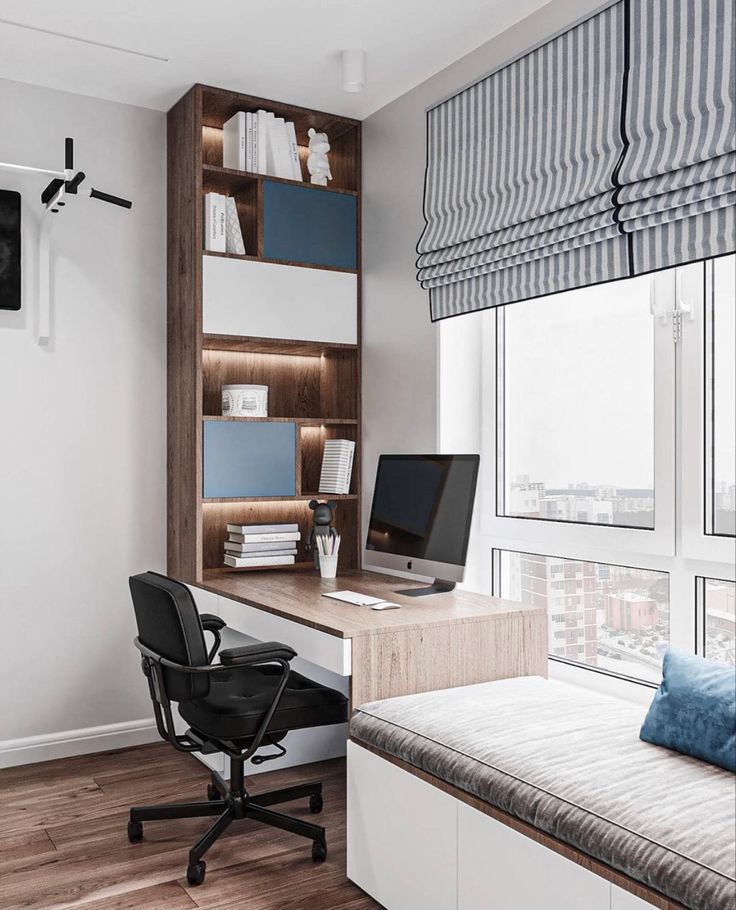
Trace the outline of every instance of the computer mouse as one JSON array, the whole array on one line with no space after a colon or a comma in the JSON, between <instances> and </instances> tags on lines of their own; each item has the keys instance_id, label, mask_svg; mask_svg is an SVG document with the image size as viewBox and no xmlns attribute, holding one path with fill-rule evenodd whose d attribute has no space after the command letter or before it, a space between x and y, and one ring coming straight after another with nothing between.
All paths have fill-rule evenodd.
<instances>
[{"instance_id":1,"label":"computer mouse","mask_svg":"<svg viewBox=\"0 0 736 910\"><path fill-rule=\"evenodd\" d=\"M382 602L372 605L371 608L373 610L377 610L379 611L391 609L399 609L401 605L391 602Z\"/></svg>"}]
</instances>

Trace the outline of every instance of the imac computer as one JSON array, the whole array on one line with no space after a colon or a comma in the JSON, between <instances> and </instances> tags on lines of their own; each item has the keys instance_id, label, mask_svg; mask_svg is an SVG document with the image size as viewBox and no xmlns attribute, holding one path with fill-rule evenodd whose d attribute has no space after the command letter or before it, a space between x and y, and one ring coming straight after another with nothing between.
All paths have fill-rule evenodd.
<instances>
[{"instance_id":1,"label":"imac computer","mask_svg":"<svg viewBox=\"0 0 736 910\"><path fill-rule=\"evenodd\" d=\"M463 579L479 464L479 455L380 455L364 557L365 566L414 572L419 575L436 577L434 583L428 587L400 590L395 593L414 596L451 591Z\"/></svg>"}]
</instances>

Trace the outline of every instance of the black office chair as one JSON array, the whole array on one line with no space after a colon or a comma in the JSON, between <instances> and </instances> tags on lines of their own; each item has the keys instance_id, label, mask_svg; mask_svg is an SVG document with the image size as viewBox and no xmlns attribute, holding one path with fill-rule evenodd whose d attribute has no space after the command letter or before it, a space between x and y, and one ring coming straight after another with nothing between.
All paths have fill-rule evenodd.
<instances>
[{"instance_id":1,"label":"black office chair","mask_svg":"<svg viewBox=\"0 0 736 910\"><path fill-rule=\"evenodd\" d=\"M250 758L256 764L284 755L286 750L279 744L290 730L341 723L347 720L347 699L340 693L290 670L289 661L297 654L291 647L275 642L260 642L219 652L220 664L212 664L220 645L224 622L214 615L199 614L189 589L184 584L151 571L129 578L139 635L134 641L142 656L142 671L147 678L159 735L181 752L223 753L230 758L230 783L213 770L206 801L131 808L127 836L132 843L143 839L143 821L210 816L219 817L189 852L187 883L197 886L204 881L206 865L202 857L233 821L247 818L312 839L312 860L322 862L327 854L325 828L267 809L271 805L308 796L312 813L322 811L322 783L316 782L251 796L244 786L244 762ZM182 736L175 733L171 702L177 702L179 714L191 726ZM211 632L215 641L208 654L203 631ZM254 755L262 745L274 746L276 753Z\"/></svg>"}]
</instances>

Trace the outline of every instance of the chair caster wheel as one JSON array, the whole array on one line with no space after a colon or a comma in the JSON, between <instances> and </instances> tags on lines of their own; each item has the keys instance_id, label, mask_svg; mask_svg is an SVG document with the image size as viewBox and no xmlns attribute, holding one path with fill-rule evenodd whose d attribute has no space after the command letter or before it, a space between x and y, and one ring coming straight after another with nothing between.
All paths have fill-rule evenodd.
<instances>
[{"instance_id":1,"label":"chair caster wheel","mask_svg":"<svg viewBox=\"0 0 736 910\"><path fill-rule=\"evenodd\" d=\"M220 793L214 784L209 784L207 788L207 799L210 801L215 801L221 799Z\"/></svg>"},{"instance_id":2,"label":"chair caster wheel","mask_svg":"<svg viewBox=\"0 0 736 910\"><path fill-rule=\"evenodd\" d=\"M127 827L127 835L130 843L135 843L140 842L143 838L143 830L142 823L138 821L129 821Z\"/></svg>"},{"instance_id":3,"label":"chair caster wheel","mask_svg":"<svg viewBox=\"0 0 736 910\"><path fill-rule=\"evenodd\" d=\"M327 855L327 848L325 843L316 841L312 844L312 858L313 862L325 862Z\"/></svg>"},{"instance_id":4,"label":"chair caster wheel","mask_svg":"<svg viewBox=\"0 0 736 910\"><path fill-rule=\"evenodd\" d=\"M205 876L206 864L203 860L193 864L189 865L187 869L187 883L191 886L196 886L200 885L204 882Z\"/></svg>"},{"instance_id":5,"label":"chair caster wheel","mask_svg":"<svg viewBox=\"0 0 736 910\"><path fill-rule=\"evenodd\" d=\"M321 794L314 794L310 796L309 803L310 812L314 814L320 813L323 809L323 798Z\"/></svg>"}]
</instances>

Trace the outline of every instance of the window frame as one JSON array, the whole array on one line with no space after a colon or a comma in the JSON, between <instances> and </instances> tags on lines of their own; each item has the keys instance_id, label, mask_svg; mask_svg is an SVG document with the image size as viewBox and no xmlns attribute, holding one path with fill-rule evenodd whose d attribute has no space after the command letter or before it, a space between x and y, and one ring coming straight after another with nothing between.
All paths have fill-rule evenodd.
<instances>
[{"instance_id":1,"label":"window frame","mask_svg":"<svg viewBox=\"0 0 736 910\"><path fill-rule=\"evenodd\" d=\"M733 563L736 540L733 536L707 533L707 516L711 493L708 487L711 473L712 456L708 453L708 443L713 437L713 429L707 427L707 399L706 384L709 380L712 367L707 357L708 334L706 308L713 292L713 260L686 266L679 270L683 276L679 292L681 306L693 314L686 313L678 355L678 445L681 453L679 477L681 500L681 552L689 558L714 562Z\"/></svg>"},{"instance_id":2,"label":"window frame","mask_svg":"<svg viewBox=\"0 0 736 910\"><path fill-rule=\"evenodd\" d=\"M698 435L693 446L693 423L703 426L703 319L697 305L705 292L704 263L697 263L689 275L675 269L655 275L650 310L657 323L655 331L655 530L497 516L496 359L495 311L488 310L440 323L438 337L438 452L480 451L481 459L478 493L463 588L499 596L498 571L494 572L495 550L515 550L547 556L614 564L669 573L671 645L695 652L699 608L694 597L694 578L704 577L735 581L734 540L705 535L702 508L702 482L703 434ZM550 656L550 676L646 704L654 684ZM676 321L667 310L680 311L681 337L675 345ZM695 303L692 320L681 310L688 302ZM692 534L693 508L697 517L699 535ZM697 484L693 483L694 465L701 463Z\"/></svg>"},{"instance_id":3,"label":"window frame","mask_svg":"<svg viewBox=\"0 0 736 910\"><path fill-rule=\"evenodd\" d=\"M600 549L674 555L675 510L673 497L666 492L675 489L676 464L673 446L665 441L674 439L676 408L675 392L676 361L671 338L664 326L657 325L654 334L654 451L655 529L648 529L525 517L512 517L499 514L500 486L503 482L502 467L499 463L502 443L497 430L501 412L499 402L502 391L498 382L497 360L499 347L498 325L504 321L503 308L485 311L483 323L483 367L482 452L493 453L494 470L482 472L480 487L484 534L510 540L528 540L548 544L591 544ZM672 273L659 273L651 277L650 310L654 307L656 295L674 301L675 281ZM554 298L550 298L550 305L554 306ZM524 306L523 302L512 306Z\"/></svg>"}]
</instances>

